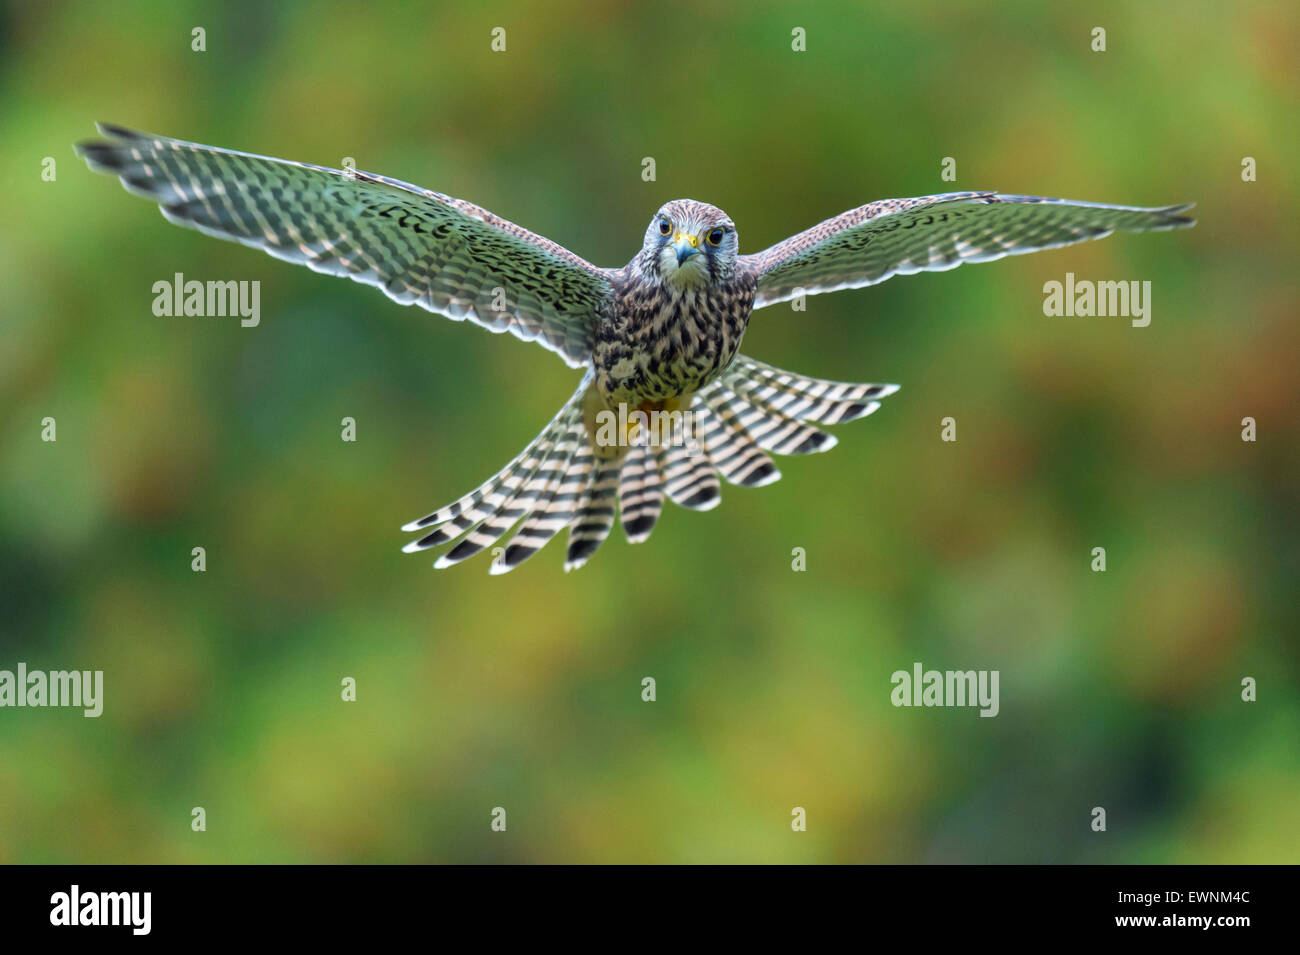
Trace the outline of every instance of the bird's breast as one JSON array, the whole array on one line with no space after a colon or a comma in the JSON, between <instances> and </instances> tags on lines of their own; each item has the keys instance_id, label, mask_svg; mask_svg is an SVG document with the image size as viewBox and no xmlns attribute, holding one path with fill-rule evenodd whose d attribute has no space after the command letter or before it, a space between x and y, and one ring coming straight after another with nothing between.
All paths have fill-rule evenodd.
<instances>
[{"instance_id":1,"label":"bird's breast","mask_svg":"<svg viewBox=\"0 0 1300 955\"><path fill-rule=\"evenodd\" d=\"M600 325L594 356L598 387L610 405L624 402L661 401L696 392L725 369L737 352L753 305L753 289L738 285L674 288L661 282L631 287L615 298L611 314Z\"/></svg>"}]
</instances>

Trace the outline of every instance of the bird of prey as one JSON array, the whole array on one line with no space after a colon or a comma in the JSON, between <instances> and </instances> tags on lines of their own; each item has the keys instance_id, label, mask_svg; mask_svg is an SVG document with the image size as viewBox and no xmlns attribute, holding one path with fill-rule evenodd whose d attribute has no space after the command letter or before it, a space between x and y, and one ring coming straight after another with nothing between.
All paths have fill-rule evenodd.
<instances>
[{"instance_id":1,"label":"bird of prey","mask_svg":"<svg viewBox=\"0 0 1300 955\"><path fill-rule=\"evenodd\" d=\"M786 371L738 353L752 311L800 296L873 285L891 277L1065 246L1121 231L1140 232L1190 226L1186 205L1144 208L975 191L876 201L840 214L757 253L741 255L736 225L721 209L685 198L663 204L647 225L641 250L622 268L603 268L474 204L388 177L249 154L98 124L106 139L76 147L91 169L117 175L128 190L157 202L168 221L262 249L271 255L379 287L394 300L541 344L585 374L557 414L513 460L473 491L401 528L419 536L402 549L414 553L449 544L433 566L446 568L492 546L492 573L514 569L567 527L566 571L584 564L607 537L618 517L630 543L648 539L666 498L689 509L708 510L720 502L720 477L740 487L770 484L781 476L769 456L828 451L836 439L818 428L871 415L899 386L829 381Z\"/></svg>"}]
</instances>

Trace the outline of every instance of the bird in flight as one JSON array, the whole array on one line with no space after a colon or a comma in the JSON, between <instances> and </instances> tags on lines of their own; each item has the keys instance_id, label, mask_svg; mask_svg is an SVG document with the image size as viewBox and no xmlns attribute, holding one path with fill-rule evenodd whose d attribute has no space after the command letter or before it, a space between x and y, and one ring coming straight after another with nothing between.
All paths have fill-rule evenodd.
<instances>
[{"instance_id":1,"label":"bird in flight","mask_svg":"<svg viewBox=\"0 0 1300 955\"><path fill-rule=\"evenodd\" d=\"M1187 205L1143 208L977 191L875 201L838 215L755 254L740 254L736 225L721 209L688 198L667 202L650 219L640 251L622 268L603 268L472 203L384 176L249 154L98 124L106 140L80 143L76 150L92 169L117 175L128 190L158 203L169 222L259 248L277 257L378 287L391 299L538 343L585 372L575 391L541 432L500 471L466 495L402 527L417 537L402 549L417 553L449 544L433 565L441 569L493 547L492 573L514 569L567 527L566 570L583 565L608 536L618 518L630 543L648 539L666 498L683 507L705 511L720 503L720 478L747 488L772 483L781 476L768 453L787 455L829 450L836 439L817 428L868 416L899 386L830 381L785 371L738 353L752 311L800 296L869 286L899 274L933 271L1078 243L1117 231L1140 232L1191 226Z\"/></svg>"}]
</instances>

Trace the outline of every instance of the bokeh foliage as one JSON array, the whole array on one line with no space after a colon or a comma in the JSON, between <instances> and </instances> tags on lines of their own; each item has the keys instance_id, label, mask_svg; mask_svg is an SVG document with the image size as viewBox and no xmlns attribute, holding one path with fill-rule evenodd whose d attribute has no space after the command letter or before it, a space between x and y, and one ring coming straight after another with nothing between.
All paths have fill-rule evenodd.
<instances>
[{"instance_id":1,"label":"bokeh foliage","mask_svg":"<svg viewBox=\"0 0 1300 955\"><path fill-rule=\"evenodd\" d=\"M1296 625L1297 351L1296 5L1285 3L1025 3L198 4L17 4L6 7L0 39L0 285L4 290L0 383L0 666L103 668L108 701L98 721L64 710L0 710L0 862L621 861L1296 862L1300 833ZM757 313L744 351L804 374L904 384L874 418L842 428L832 454L782 462L783 482L763 490L724 489L723 506L702 516L669 507L649 543L632 548L616 533L586 569L564 576L557 544L506 578L488 578L485 558L444 573L401 553L400 525L475 485L517 452L570 393L576 374L542 349L392 304L376 292L174 227L71 154L98 119L250 151L381 172L473 200L606 266L625 263L661 201L691 195L727 209L748 252L866 200L972 187L1149 205L1196 200L1200 225L927 275ZM889 674L912 665L1001 670L1001 716L891 707ZM1081 278L1151 280L1153 323L1043 317L1041 285L1070 271ZM151 284L180 271L188 278L260 280L263 323L153 317ZM508 808L508 833L489 832L491 807ZM1242 677L1259 680L1260 702L1239 702ZM341 677L358 679L359 702L339 702ZM1108 808L1109 832L1088 831L1094 805ZM358 419L358 443L338 440L343 415ZM808 809L809 832L790 832L791 807ZM939 442L943 416L958 419L958 443ZM208 832L190 832L190 807L207 808ZM1089 571L1092 547L1107 547L1109 571ZM38 440L44 416L58 419L58 443ZM1242 417L1258 419L1259 442L1240 441ZM190 572L193 546L207 548L209 571ZM1242 156L1257 158L1259 182L1241 181ZM957 158L957 183L939 180L942 157ZM507 52L489 51L492 27L507 28ZM645 675L658 679L658 702L640 702ZM192 27L207 29L207 53L190 51ZM807 29L807 53L790 51L792 27ZM807 548L808 572L791 572L793 547ZM1088 47L1096 25L1108 29L1108 52ZM43 157L56 157L57 181L41 181ZM645 156L657 159L657 182L640 179Z\"/></svg>"}]
</instances>

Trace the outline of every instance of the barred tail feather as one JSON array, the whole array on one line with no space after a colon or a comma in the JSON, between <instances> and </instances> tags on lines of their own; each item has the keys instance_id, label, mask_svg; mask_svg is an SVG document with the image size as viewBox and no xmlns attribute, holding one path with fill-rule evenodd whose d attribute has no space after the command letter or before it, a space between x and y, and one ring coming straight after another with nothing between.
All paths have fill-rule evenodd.
<instances>
[{"instance_id":1,"label":"barred tail feather","mask_svg":"<svg viewBox=\"0 0 1300 955\"><path fill-rule=\"evenodd\" d=\"M679 506L695 510L711 510L720 503L720 488L716 469L706 448L699 444L678 443L659 447L656 453L663 476L665 491L668 498Z\"/></svg>"},{"instance_id":2,"label":"barred tail feather","mask_svg":"<svg viewBox=\"0 0 1300 955\"><path fill-rule=\"evenodd\" d=\"M457 540L456 546L443 555L435 566L444 567L469 557L495 542L515 521L500 526L504 515L514 513L515 519L532 510L533 503L549 483L564 451L557 452L564 436L581 428L581 401L593 376L589 371L574 393L552 420L516 457L489 480L451 504L403 526L404 532L428 532L422 537L405 545L403 552L417 553ZM539 484L539 474L546 477ZM528 503L526 510L519 506Z\"/></svg>"},{"instance_id":3,"label":"barred tail feather","mask_svg":"<svg viewBox=\"0 0 1300 955\"><path fill-rule=\"evenodd\" d=\"M417 532L451 522L458 526L457 531L450 528L431 534L426 539L407 544L406 552L417 552L451 540L464 530L481 520L515 491L521 482L521 472L533 470L528 461L543 442L561 426L561 419L572 413L570 408L580 401L592 376L588 374L571 397L547 426L513 459L491 478L456 501L401 527L402 532Z\"/></svg>"},{"instance_id":4,"label":"barred tail feather","mask_svg":"<svg viewBox=\"0 0 1300 955\"><path fill-rule=\"evenodd\" d=\"M891 384L859 384L838 382L801 376L740 355L729 368L725 376L741 396L789 417L830 425L847 422L870 414L879 408L881 399L895 393L899 386Z\"/></svg>"},{"instance_id":5,"label":"barred tail feather","mask_svg":"<svg viewBox=\"0 0 1300 955\"><path fill-rule=\"evenodd\" d=\"M508 542L500 559L491 565L490 573L499 574L507 572L525 561L538 551L572 521L574 504L589 472L593 455L586 441L585 425L579 420L573 422L561 442L562 458L554 469L546 487L533 503L531 511Z\"/></svg>"},{"instance_id":6,"label":"barred tail feather","mask_svg":"<svg viewBox=\"0 0 1300 955\"><path fill-rule=\"evenodd\" d=\"M781 475L772 460L754 441L721 400L719 394L706 389L706 393L700 395L696 412L696 420L699 436L721 476L734 486L759 487L779 480Z\"/></svg>"},{"instance_id":7,"label":"barred tail feather","mask_svg":"<svg viewBox=\"0 0 1300 955\"><path fill-rule=\"evenodd\" d=\"M779 454L788 455L828 450L838 442L834 437L814 427L787 416L763 404L754 404L729 390L720 380L712 385L708 399L728 424L746 433L759 448ZM742 391L745 382L737 380L738 391Z\"/></svg>"},{"instance_id":8,"label":"barred tail feather","mask_svg":"<svg viewBox=\"0 0 1300 955\"><path fill-rule=\"evenodd\" d=\"M640 543L648 538L661 512L664 496L658 464L657 455L648 446L640 445L632 448L623 464L619 480L619 494L621 521L626 535L630 543Z\"/></svg>"},{"instance_id":9,"label":"barred tail feather","mask_svg":"<svg viewBox=\"0 0 1300 955\"><path fill-rule=\"evenodd\" d=\"M506 498L483 519L465 532L452 548L441 556L434 566L441 569L456 564L495 544L520 520L530 515L535 504L559 469L567 464L567 457L560 441L561 434L550 434L537 448L530 460L533 465L527 476L520 481L513 494Z\"/></svg>"},{"instance_id":10,"label":"barred tail feather","mask_svg":"<svg viewBox=\"0 0 1300 955\"><path fill-rule=\"evenodd\" d=\"M581 499L571 526L564 568L566 572L581 567L608 537L614 523L618 478L624 459L600 459L590 479L586 490Z\"/></svg>"}]
</instances>

